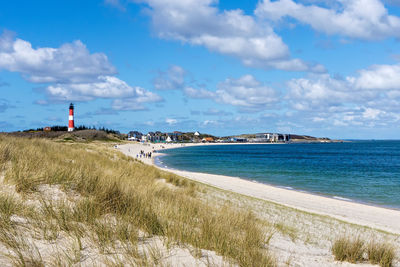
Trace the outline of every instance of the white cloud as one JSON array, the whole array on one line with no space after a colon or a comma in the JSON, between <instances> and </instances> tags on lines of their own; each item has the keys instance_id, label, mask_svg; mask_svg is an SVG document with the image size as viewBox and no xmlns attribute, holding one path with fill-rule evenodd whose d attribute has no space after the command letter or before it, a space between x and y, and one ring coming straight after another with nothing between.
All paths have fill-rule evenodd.
<instances>
[{"instance_id":1,"label":"white cloud","mask_svg":"<svg viewBox=\"0 0 400 267\"><path fill-rule=\"evenodd\" d=\"M288 91L286 99L293 109L298 111L297 116L310 117L313 122L317 122L331 124L337 126L359 126L374 127L377 125L388 126L394 123L398 123L400 119L398 113L400 109L400 80L398 79L399 65L374 65L367 69L360 70L356 76L350 76L343 79L338 78L334 78L326 74L322 75L311 75L307 78L293 79L287 83ZM324 121L319 119L324 117Z\"/></svg>"},{"instance_id":2,"label":"white cloud","mask_svg":"<svg viewBox=\"0 0 400 267\"><path fill-rule=\"evenodd\" d=\"M373 40L392 36L396 37L400 37L400 18L389 14L383 3L378 0L352 0L336 1L334 7L328 8L315 5L304 5L291 0L281 0L275 1L265 0L259 3L255 12L258 17L273 21L278 21L285 17L291 17L303 23L308 24L316 30L328 34L336 34L356 38ZM338 3L339 7L336 7Z\"/></svg>"},{"instance_id":3,"label":"white cloud","mask_svg":"<svg viewBox=\"0 0 400 267\"><path fill-rule=\"evenodd\" d=\"M279 100L276 92L271 88L262 84L261 82L257 80L251 75L246 75L236 79L226 79L225 81L218 84L218 89L216 92L216 101L227 104L233 105L245 110L252 110L256 111L269 108Z\"/></svg>"},{"instance_id":4,"label":"white cloud","mask_svg":"<svg viewBox=\"0 0 400 267\"><path fill-rule=\"evenodd\" d=\"M75 83L51 85L46 88L46 92L50 99L61 101L89 101L98 98L106 98L115 99L112 104L112 107L117 110L144 110L143 103L154 102L158 102L162 100L162 98L156 94L139 87L131 87L125 82L113 76L100 76L96 82L88 83Z\"/></svg>"},{"instance_id":5,"label":"white cloud","mask_svg":"<svg viewBox=\"0 0 400 267\"><path fill-rule=\"evenodd\" d=\"M218 121L214 120L206 120L202 122L201 125L201 126L205 127L203 126L217 125L219 124Z\"/></svg>"},{"instance_id":6,"label":"white cloud","mask_svg":"<svg viewBox=\"0 0 400 267\"><path fill-rule=\"evenodd\" d=\"M380 114L385 113L386 112L376 109L370 108L366 108L362 115L363 115L363 117L367 119L371 119L374 120L378 118Z\"/></svg>"},{"instance_id":7,"label":"white cloud","mask_svg":"<svg viewBox=\"0 0 400 267\"><path fill-rule=\"evenodd\" d=\"M91 54L83 43L79 41L65 44L58 48L53 48L47 47L34 49L29 42L19 39L15 39L13 34L6 31L0 37L0 69L21 73L29 82L50 84L45 89L46 94L51 101L90 101L99 98L113 99L112 108L119 110L137 110L144 109L143 103L157 102L163 99L156 94L139 87L132 87L125 82L112 75L116 73L116 69L108 60L107 56L102 53L95 53ZM36 104L45 104L50 103L46 100L38 100Z\"/></svg>"},{"instance_id":8,"label":"white cloud","mask_svg":"<svg viewBox=\"0 0 400 267\"><path fill-rule=\"evenodd\" d=\"M91 100L95 98L112 98L131 97L142 94L143 90L142 88L136 87L135 88L130 86L125 82L115 77L111 76L99 76L97 81L88 83L77 83L59 84L51 85L47 87L46 92L53 98L70 101L71 100L78 100L82 98Z\"/></svg>"},{"instance_id":9,"label":"white cloud","mask_svg":"<svg viewBox=\"0 0 400 267\"><path fill-rule=\"evenodd\" d=\"M169 67L169 69L165 72L159 72L158 76L154 79L153 84L154 82L154 88L158 90L171 90L182 89L184 85L186 72L185 71L182 67L174 65L173 65Z\"/></svg>"},{"instance_id":10,"label":"white cloud","mask_svg":"<svg viewBox=\"0 0 400 267\"><path fill-rule=\"evenodd\" d=\"M165 122L170 125L173 125L177 123L178 121L175 119L170 118L166 118Z\"/></svg>"},{"instance_id":11,"label":"white cloud","mask_svg":"<svg viewBox=\"0 0 400 267\"><path fill-rule=\"evenodd\" d=\"M188 0L184 1L170 0L140 0L135 1L145 3L150 7L146 11L151 17L154 30L160 38L176 40L195 45L203 46L210 50L223 54L230 55L239 58L244 65L259 67L298 71L321 71L321 66L316 67L312 64L306 63L299 59L290 59L289 49L279 36L275 33L269 24L257 21L254 17L245 15L241 9L219 11L214 0Z\"/></svg>"},{"instance_id":12,"label":"white cloud","mask_svg":"<svg viewBox=\"0 0 400 267\"><path fill-rule=\"evenodd\" d=\"M350 78L349 80L353 83L356 88L373 89L387 90L390 89L400 90L400 64L395 65L372 65L369 69L365 70L360 70L358 78Z\"/></svg>"},{"instance_id":13,"label":"white cloud","mask_svg":"<svg viewBox=\"0 0 400 267\"><path fill-rule=\"evenodd\" d=\"M322 75L316 75L309 79L303 78L290 80L287 84L289 91L286 97L289 101L294 109L299 110L318 110L325 109L332 106L341 106L344 102L349 101L353 98L353 94L349 90L347 82L342 80L335 79L326 74Z\"/></svg>"},{"instance_id":14,"label":"white cloud","mask_svg":"<svg viewBox=\"0 0 400 267\"><path fill-rule=\"evenodd\" d=\"M187 87L184 89L184 93L187 97L197 99L211 99L219 103L227 104L238 107L243 111L258 111L271 108L272 105L276 104L279 100L278 96L274 89L264 85L259 81L255 79L252 75L245 75L237 79L229 78L224 81L219 83L215 92L204 89L196 89L191 87Z\"/></svg>"},{"instance_id":15,"label":"white cloud","mask_svg":"<svg viewBox=\"0 0 400 267\"><path fill-rule=\"evenodd\" d=\"M95 79L101 75L111 75L116 73L116 70L108 60L107 56L102 53L97 53L91 54L86 47L81 41L75 41L72 43L63 44L60 48L53 48L47 47L34 49L29 42L19 39L14 39L13 35L9 32L4 32L0 37L0 69L22 73L25 78L29 81L37 83L72 82L86 82Z\"/></svg>"}]
</instances>

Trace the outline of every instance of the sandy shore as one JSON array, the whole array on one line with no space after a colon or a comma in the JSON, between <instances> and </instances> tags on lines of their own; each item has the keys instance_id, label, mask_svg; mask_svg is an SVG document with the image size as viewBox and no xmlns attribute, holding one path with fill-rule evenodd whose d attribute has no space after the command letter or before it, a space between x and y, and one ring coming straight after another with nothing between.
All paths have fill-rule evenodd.
<instances>
[{"instance_id":1,"label":"sandy shore","mask_svg":"<svg viewBox=\"0 0 400 267\"><path fill-rule=\"evenodd\" d=\"M169 169L163 169L184 177L226 190L253 197L273 202L305 211L325 215L348 222L382 230L397 234L400 234L400 211L340 200L276 187L246 180L236 177L199 173ZM153 153L152 159L137 156L141 150L147 152L180 147L198 145L200 144L145 144L133 143L131 144L119 145L118 149L125 154L139 159L148 164L154 164L154 158L161 154L159 153Z\"/></svg>"}]
</instances>

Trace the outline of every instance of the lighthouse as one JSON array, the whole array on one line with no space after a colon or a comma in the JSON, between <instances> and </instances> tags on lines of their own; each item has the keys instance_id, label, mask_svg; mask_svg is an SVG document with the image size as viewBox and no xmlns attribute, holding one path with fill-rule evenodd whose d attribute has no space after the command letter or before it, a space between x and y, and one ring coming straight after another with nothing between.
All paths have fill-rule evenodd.
<instances>
[{"instance_id":1,"label":"lighthouse","mask_svg":"<svg viewBox=\"0 0 400 267\"><path fill-rule=\"evenodd\" d=\"M69 119L68 132L70 132L74 131L74 105L71 103L69 107Z\"/></svg>"}]
</instances>

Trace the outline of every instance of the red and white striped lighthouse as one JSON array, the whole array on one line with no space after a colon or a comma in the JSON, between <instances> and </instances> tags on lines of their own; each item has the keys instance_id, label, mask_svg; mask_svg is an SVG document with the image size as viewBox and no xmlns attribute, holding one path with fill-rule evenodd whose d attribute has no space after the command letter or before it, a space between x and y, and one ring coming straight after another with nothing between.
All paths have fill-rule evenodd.
<instances>
[{"instance_id":1,"label":"red and white striped lighthouse","mask_svg":"<svg viewBox=\"0 0 400 267\"><path fill-rule=\"evenodd\" d=\"M69 119L68 132L74 131L74 105L71 103L69 107Z\"/></svg>"}]
</instances>

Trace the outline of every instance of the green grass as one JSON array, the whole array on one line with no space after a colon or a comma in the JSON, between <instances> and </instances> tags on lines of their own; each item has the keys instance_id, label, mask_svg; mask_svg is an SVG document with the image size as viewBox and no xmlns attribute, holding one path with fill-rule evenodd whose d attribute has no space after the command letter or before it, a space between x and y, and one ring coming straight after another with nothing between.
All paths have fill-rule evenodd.
<instances>
[{"instance_id":1,"label":"green grass","mask_svg":"<svg viewBox=\"0 0 400 267\"><path fill-rule=\"evenodd\" d=\"M40 195L39 185L58 185L64 192L79 195L80 200L72 203L47 201L44 197L34 215L29 216L30 224L37 229L37 235L44 239L57 241L62 232L74 238L88 238L97 244L100 251L104 253L110 252L121 246L125 248L125 255L131 262L139 262L143 260L135 248L139 241L139 230L149 237L154 235L162 236L168 244L187 244L199 249L212 250L226 259L241 266L276 266L275 257L269 252L267 241L268 236L263 223L251 212L239 211L232 205L219 206L208 204L198 197L197 186L184 178L148 166L96 143L85 144L59 143L46 140L16 138L0 136L0 169L5 169L5 180L15 185L16 191L23 196ZM18 212L14 205L0 199L0 209L4 208L5 217ZM170 188L165 184L158 182L161 178L176 187ZM64 260L70 262L65 256L59 256L55 261ZM74 252L68 258L76 259L78 254Z\"/></svg>"}]
</instances>

